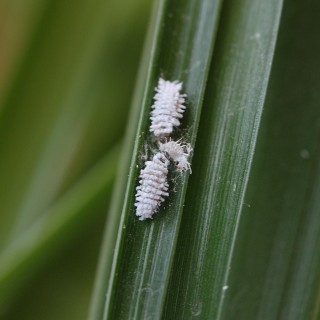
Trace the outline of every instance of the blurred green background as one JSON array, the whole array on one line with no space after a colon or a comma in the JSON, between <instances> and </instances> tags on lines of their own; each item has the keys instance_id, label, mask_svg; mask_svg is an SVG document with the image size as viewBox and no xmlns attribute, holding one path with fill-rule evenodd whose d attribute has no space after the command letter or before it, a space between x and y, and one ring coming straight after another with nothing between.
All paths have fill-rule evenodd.
<instances>
[{"instance_id":1,"label":"blurred green background","mask_svg":"<svg viewBox=\"0 0 320 320\"><path fill-rule=\"evenodd\" d=\"M149 17L151 2L144 0L133 1L125 0L0 0L0 7L0 224L0 319L85 319L87 315L105 218L118 160L119 146L123 135Z\"/></svg>"},{"instance_id":2,"label":"blurred green background","mask_svg":"<svg viewBox=\"0 0 320 320\"><path fill-rule=\"evenodd\" d=\"M320 244L319 195L319 136L320 129L318 60L320 45L317 34L319 27L319 3L313 0L285 1L270 79L269 74L272 52L261 63L265 70L254 72L240 61L253 62L261 48L253 45L252 39L263 44L267 53L269 39L276 41L277 26L267 22L281 12L281 3L276 1L250 0L215 0L222 8L219 23L212 17L214 28L206 31L218 32L212 62L201 60L209 74L209 82L204 71L200 81L187 66L183 81L187 85L197 81L199 103L194 104L199 116L203 91L205 95L190 183L204 185L200 175L201 170L220 166L228 179L220 179L219 169L212 170L214 179L204 176L209 182L200 197L195 197L195 207L213 190L219 191L230 208L229 212L219 203L201 211L181 202L177 211L184 215L180 234L175 230L167 238L170 245L180 237L170 256L165 243L159 246L169 262L167 271L160 272L159 279L173 275L173 282L162 292L164 298L169 291L172 296L166 303L172 310L167 315L168 319L182 308L193 315L192 300L181 300L180 291L183 286L176 285L176 273L183 285L203 285L207 308L218 305L223 309L218 319L318 319L319 310ZM114 181L117 173L120 151L127 123L133 124L130 132L138 132L129 111L153 1L141 0L0 0L0 319L86 319L93 289L103 231ZM173 62L188 57L197 60L206 51L196 43L186 51L179 35L202 40L213 46L215 38L210 35L211 42L200 36L204 21L200 11L208 13L206 5L212 0L158 1L162 9L155 13L157 23L152 24L149 47L154 39L158 47L143 64L145 68L152 64L154 75L165 70L158 65L158 54L169 61L168 74L177 66ZM138 246L131 254L138 263L129 265L124 249L119 256L128 272L120 277L119 283L133 274L147 283L149 278L143 276L152 270L153 258L144 266L137 257L145 257L144 246ZM157 237L146 237L139 229L149 230L140 225L133 234L128 226L122 235L137 244L139 240L147 242L151 257L158 257L152 243ZM135 294L129 281L123 281L125 290L118 286L119 300L112 307L128 303L126 292ZM211 264L199 277L194 277L187 264L180 268L181 256L192 266ZM142 83L151 100L154 86L152 76L147 84ZM228 201L235 198L233 183L237 178L243 186L243 190L237 185L238 202ZM255 139L259 124L258 114L265 104L256 147ZM230 116L234 120L227 133L222 122ZM216 149L216 138L225 138L225 148ZM133 226L135 221L128 205L126 216ZM217 292L217 305L210 297L214 285ZM159 221L170 228L170 215ZM99 295L96 305L104 307L104 296ZM212 240L201 241L210 228ZM147 306L148 294L136 304ZM202 260L197 246L208 251ZM170 49L182 54L171 60ZM144 108L144 125L149 117L149 109ZM243 115L256 124L251 130ZM236 161L244 157L249 163L241 166ZM127 173L118 179L126 187ZM250 144L251 148L240 148L240 142ZM182 20L171 21L174 12ZM164 306L159 299L162 309L156 314L161 318ZM206 217L213 218L211 224L204 223ZM265 102L261 92L268 88ZM131 175L131 187L135 182L136 176ZM220 251L222 259L213 260ZM234 113L241 103L247 104ZM229 91L234 94L229 102ZM239 98L249 97L244 103ZM131 160L130 149L126 157ZM122 211L123 199L119 201ZM265 22L265 29L259 29Z\"/></svg>"}]
</instances>

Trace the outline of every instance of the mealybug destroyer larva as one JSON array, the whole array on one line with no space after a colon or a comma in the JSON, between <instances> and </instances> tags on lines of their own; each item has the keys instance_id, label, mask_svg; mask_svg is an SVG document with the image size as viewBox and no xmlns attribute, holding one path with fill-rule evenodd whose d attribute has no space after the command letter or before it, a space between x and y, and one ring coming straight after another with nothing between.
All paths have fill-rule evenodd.
<instances>
[{"instance_id":1,"label":"mealybug destroyer larva","mask_svg":"<svg viewBox=\"0 0 320 320\"><path fill-rule=\"evenodd\" d=\"M171 159L179 172L183 172L187 170L191 170L191 166L188 159L192 151L191 145L180 143L181 139L176 142L172 140L167 141L167 139L172 133L174 127L180 126L180 122L186 107L184 106L186 94L179 93L182 89L182 83L177 81L167 81L160 78L157 86L155 90L154 103L152 107L150 132L153 132L158 139L158 144L160 152L156 153L151 161L146 161L145 168L141 170L140 175L139 185L137 189L135 207L136 205L136 214L141 221L152 217L158 210L165 197L169 196L168 189L169 185L167 180L168 168Z\"/></svg>"},{"instance_id":2,"label":"mealybug destroyer larva","mask_svg":"<svg viewBox=\"0 0 320 320\"><path fill-rule=\"evenodd\" d=\"M190 163L188 161L189 156L191 155L192 149L191 145L189 144L184 144L180 143L181 140L176 141L170 140L167 142L163 143L159 142L159 150L167 154L170 159L175 163L176 167L179 172L183 172L190 169L190 173L192 172Z\"/></svg>"},{"instance_id":3,"label":"mealybug destroyer larva","mask_svg":"<svg viewBox=\"0 0 320 320\"><path fill-rule=\"evenodd\" d=\"M153 132L156 137L166 137L170 136L173 131L173 128L180 125L179 119L183 118L183 113L186 107L184 106L186 94L181 94L180 92L182 88L182 83L177 81L167 81L161 78L160 78L157 86L155 90L154 103L152 106L151 117L151 122L150 131Z\"/></svg>"},{"instance_id":4,"label":"mealybug destroyer larva","mask_svg":"<svg viewBox=\"0 0 320 320\"><path fill-rule=\"evenodd\" d=\"M136 197L136 215L140 217L139 220L144 220L148 218L152 218L153 214L157 211L161 203L166 199L163 198L168 196L168 185L167 178L169 161L163 153L159 152L152 157L154 158L150 161L146 161L146 167L140 171L140 185L135 189L137 190Z\"/></svg>"}]
</instances>

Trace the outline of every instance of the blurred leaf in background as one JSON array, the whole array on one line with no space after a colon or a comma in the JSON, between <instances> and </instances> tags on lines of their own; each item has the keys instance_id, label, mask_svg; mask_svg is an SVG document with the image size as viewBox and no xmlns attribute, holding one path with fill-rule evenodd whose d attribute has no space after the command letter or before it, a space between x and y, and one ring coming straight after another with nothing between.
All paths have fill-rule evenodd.
<instances>
[{"instance_id":1,"label":"blurred leaf in background","mask_svg":"<svg viewBox=\"0 0 320 320\"><path fill-rule=\"evenodd\" d=\"M87 311L101 234L109 198L115 174L121 139L126 121L151 4L145 0L136 1L72 0L45 0L9 1L1 0L0 5L0 151L0 296L0 315L8 319L85 319Z\"/></svg>"}]
</instances>

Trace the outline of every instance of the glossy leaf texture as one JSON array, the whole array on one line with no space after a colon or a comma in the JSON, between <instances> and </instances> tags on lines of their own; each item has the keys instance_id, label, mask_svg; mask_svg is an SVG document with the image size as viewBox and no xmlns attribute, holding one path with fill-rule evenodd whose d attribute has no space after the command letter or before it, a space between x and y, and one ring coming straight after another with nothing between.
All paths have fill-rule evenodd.
<instances>
[{"instance_id":1,"label":"glossy leaf texture","mask_svg":"<svg viewBox=\"0 0 320 320\"><path fill-rule=\"evenodd\" d=\"M215 49L202 112L193 165L194 172L190 180L178 240L175 258L166 304L165 319L180 318L185 319L199 318L206 319L220 319L225 293L228 288L228 281L233 250L247 186L267 87L277 34L282 3L278 1L224 1L217 43Z\"/></svg>"},{"instance_id":2,"label":"glossy leaf texture","mask_svg":"<svg viewBox=\"0 0 320 320\"><path fill-rule=\"evenodd\" d=\"M231 273L227 298L224 309L224 319L290 319L294 320L310 319L315 320L320 318L319 295L320 257L320 204L319 200L320 190L320 113L319 102L320 80L320 65L318 57L320 53L320 41L316 31L320 28L319 12L320 4L314 1L294 1L284 6L283 17L281 23L279 37L261 128L258 139L252 174L250 178L238 234L233 261L231 265Z\"/></svg>"},{"instance_id":3,"label":"glossy leaf texture","mask_svg":"<svg viewBox=\"0 0 320 320\"><path fill-rule=\"evenodd\" d=\"M195 140L206 82L218 23L220 8L220 1L181 1L161 1L156 4L152 21L141 73L141 80L137 94L137 101L134 105L126 146L126 153L124 157L121 176L115 192L115 200L110 213L103 247L90 316L90 319L113 318L125 319L129 318L136 319L147 317L158 319L161 315L166 294L166 290L175 249L176 236L180 221L187 183L188 175L171 174L171 189L176 181L175 192L164 205L152 221L140 222L135 215L135 190L138 180L139 170L143 165L141 158L145 144L155 148L149 133L149 116L154 90L160 76L172 81L178 80L183 82L183 91L188 93L188 110L183 119L183 125L174 138L183 137L193 144ZM126 177L130 163L129 181ZM127 151L133 149L133 156Z\"/></svg>"},{"instance_id":4,"label":"glossy leaf texture","mask_svg":"<svg viewBox=\"0 0 320 320\"><path fill-rule=\"evenodd\" d=\"M128 139L133 144L133 136L137 129L132 161L128 152L123 161L131 164L128 180L124 178L129 172L124 170L110 215L113 219L107 228L90 319L102 319L181 318L186 319L199 316L206 318L216 318L220 316L224 297L223 287L227 281L236 233L248 179L276 41L282 3L278 1L224 1L220 19L220 3L209 1L172 1L168 3L159 0L152 28L153 41L147 45L148 51L153 53L144 64L149 63L145 78L141 77L145 84L140 86L142 106L136 106L135 113L141 113L139 123L134 127L134 119ZM141 165L138 155L142 153L146 144L152 145L148 128L149 113L155 86L160 74L170 80L183 80L185 91L188 95L188 110L183 120L182 130L177 132L174 138L182 137L194 143L196 139L192 177L171 174L175 181L174 191L152 221L140 222L134 214L134 199L138 170ZM110 235L120 219L120 212L122 212L118 230ZM204 89L206 90L202 115L201 106ZM215 45L217 26L219 26L218 39ZM209 82L206 76L211 64ZM215 47L213 57L210 49ZM102 307L105 301L104 314ZM198 133L200 114L201 119ZM130 118L137 119L136 115Z\"/></svg>"}]
</instances>

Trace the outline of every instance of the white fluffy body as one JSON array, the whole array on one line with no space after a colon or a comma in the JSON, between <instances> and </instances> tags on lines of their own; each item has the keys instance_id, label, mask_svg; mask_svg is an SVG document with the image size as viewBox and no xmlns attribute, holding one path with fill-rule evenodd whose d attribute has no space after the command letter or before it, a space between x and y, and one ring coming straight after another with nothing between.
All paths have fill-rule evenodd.
<instances>
[{"instance_id":1,"label":"white fluffy body","mask_svg":"<svg viewBox=\"0 0 320 320\"><path fill-rule=\"evenodd\" d=\"M154 103L152 106L150 131L153 132L156 137L166 137L170 136L174 128L180 125L179 119L181 119L186 108L184 104L186 95L180 93L182 87L182 83L177 81L171 82L160 78L157 86L155 90Z\"/></svg>"},{"instance_id":2,"label":"white fluffy body","mask_svg":"<svg viewBox=\"0 0 320 320\"><path fill-rule=\"evenodd\" d=\"M175 163L176 167L179 172L183 172L189 169L191 174L192 170L191 172L191 166L188 160L189 156L191 155L192 149L191 145L189 144L184 144L180 143L180 139L179 141L168 140L170 141L168 141L164 143L159 142L159 150L166 153L171 160Z\"/></svg>"},{"instance_id":3,"label":"white fluffy body","mask_svg":"<svg viewBox=\"0 0 320 320\"><path fill-rule=\"evenodd\" d=\"M136 215L140 217L139 220L144 220L150 218L152 218L153 214L157 211L161 203L166 199L163 198L168 196L168 185L167 178L169 161L163 153L159 152L152 157L154 158L150 161L146 161L146 167L140 171L140 185L135 189L137 190L136 197Z\"/></svg>"}]
</instances>

